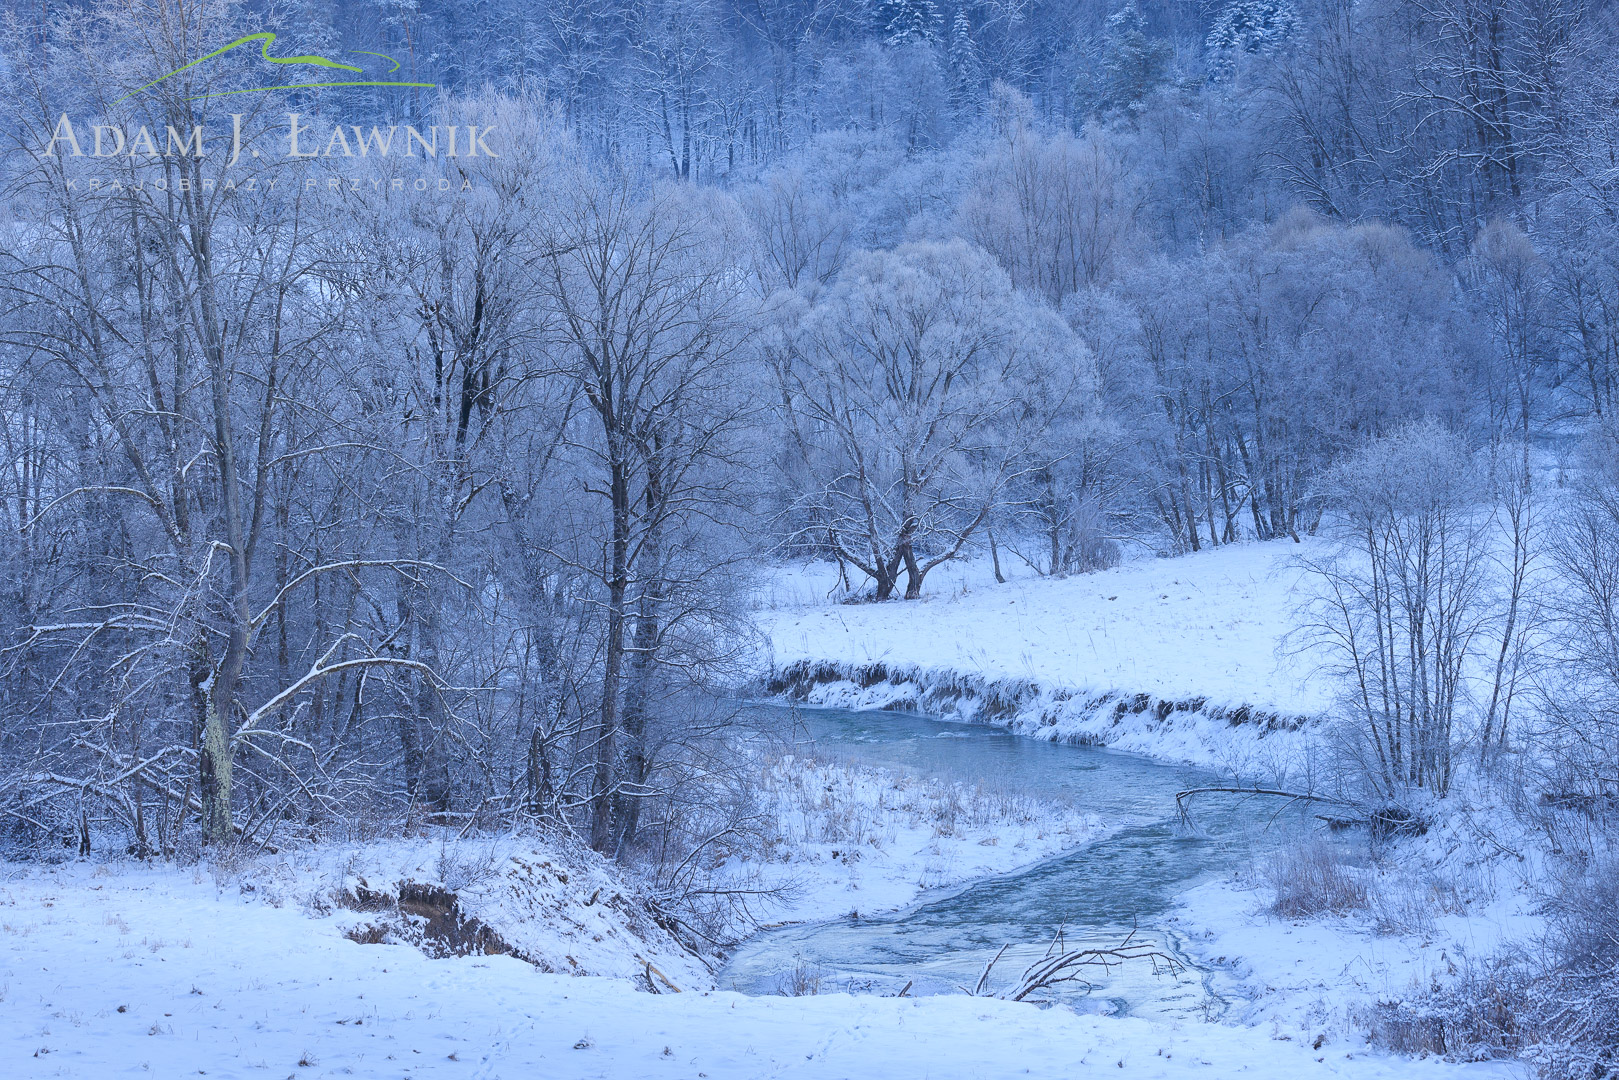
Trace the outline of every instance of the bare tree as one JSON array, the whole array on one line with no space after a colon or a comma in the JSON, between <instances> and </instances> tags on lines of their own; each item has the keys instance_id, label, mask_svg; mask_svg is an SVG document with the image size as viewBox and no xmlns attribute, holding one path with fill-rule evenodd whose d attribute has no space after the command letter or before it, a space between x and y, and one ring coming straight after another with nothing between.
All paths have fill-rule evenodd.
<instances>
[{"instance_id":1,"label":"bare tree","mask_svg":"<svg viewBox=\"0 0 1619 1080\"><path fill-rule=\"evenodd\" d=\"M1335 469L1331 479L1336 553L1303 561L1320 585L1306 639L1325 649L1345 681L1344 714L1365 750L1360 762L1366 781L1382 796L1398 797L1414 787L1444 796L1452 780L1457 719L1468 702L1464 678L1488 614L1484 599L1486 524L1476 506L1479 490L1471 457L1457 437L1427 422L1371 443Z\"/></svg>"},{"instance_id":2,"label":"bare tree","mask_svg":"<svg viewBox=\"0 0 1619 1080\"><path fill-rule=\"evenodd\" d=\"M1619 645L1619 477L1614 454L1619 437L1610 423L1594 431L1585 446L1585 473L1563 513L1551 529L1548 543L1549 561L1556 569L1559 586L1549 591L1548 604L1554 647L1547 651L1547 669L1539 682L1540 729L1537 734L1556 768L1556 788L1609 799L1619 792Z\"/></svg>"},{"instance_id":3,"label":"bare tree","mask_svg":"<svg viewBox=\"0 0 1619 1080\"><path fill-rule=\"evenodd\" d=\"M635 812L618 797L643 793L648 773L645 734L651 674L662 658L678 584L666 563L675 520L704 514L703 498L724 499L705 467L724 459L727 435L745 413L733 373L747 339L748 291L732 265L716 256L715 234L702 216L717 209L736 217L730 204L696 201L677 188L642 192L629 178L580 176L572 196L548 226L551 251L543 263L547 295L557 314L559 364L576 384L594 422L573 437L589 491L603 500L603 528L586 534L564 557L597 579L605 622L597 719L589 737L592 762L589 840L597 850L610 850L635 829ZM615 801L620 808L618 838L614 828Z\"/></svg>"},{"instance_id":4,"label":"bare tree","mask_svg":"<svg viewBox=\"0 0 1619 1080\"><path fill-rule=\"evenodd\" d=\"M838 273L848 252L853 222L847 209L836 204L822 183L818 183L797 166L780 166L767 173L758 187L745 193L742 199L759 233L766 263L773 272L774 281L792 290L812 282L827 283Z\"/></svg>"},{"instance_id":5,"label":"bare tree","mask_svg":"<svg viewBox=\"0 0 1619 1080\"><path fill-rule=\"evenodd\" d=\"M977 167L974 185L957 212L957 229L1000 261L1017 287L1042 295L1055 304L1079 289L1108 281L1130 255L1137 240L1137 217L1142 203L1136 183L1109 137L1099 128L1088 128L1080 138L1063 131L1042 134L1015 103L1001 103L1001 130L990 140ZM1012 92L1003 85L997 91L1005 96Z\"/></svg>"},{"instance_id":6,"label":"bare tree","mask_svg":"<svg viewBox=\"0 0 1619 1080\"><path fill-rule=\"evenodd\" d=\"M1488 487L1497 522L1498 544L1505 547L1504 557L1497 557L1505 583L1505 605L1499 628L1500 645L1496 653L1487 706L1479 735L1480 762L1507 748L1509 723L1520 689L1531 675L1534 661L1532 639L1539 629L1539 605L1531 591L1542 555L1540 509L1529 444L1508 444L1493 450Z\"/></svg>"},{"instance_id":7,"label":"bare tree","mask_svg":"<svg viewBox=\"0 0 1619 1080\"><path fill-rule=\"evenodd\" d=\"M1494 218L1484 226L1474 241L1469 265L1488 338L1477 380L1485 400L1488 424L1496 437L1527 441L1536 395L1536 376L1544 361L1544 268L1529 237L1513 223Z\"/></svg>"}]
</instances>

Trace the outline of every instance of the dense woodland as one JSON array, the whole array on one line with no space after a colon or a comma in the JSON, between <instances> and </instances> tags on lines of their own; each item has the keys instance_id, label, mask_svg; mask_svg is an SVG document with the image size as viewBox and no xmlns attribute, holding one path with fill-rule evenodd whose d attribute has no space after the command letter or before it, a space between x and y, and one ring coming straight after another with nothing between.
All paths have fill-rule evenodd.
<instances>
[{"instance_id":1,"label":"dense woodland","mask_svg":"<svg viewBox=\"0 0 1619 1080\"><path fill-rule=\"evenodd\" d=\"M1356 790L1410 805L1447 795L1462 772L1519 769L1531 790L1610 810L1619 777L1619 7L1601 0L488 0L114 2L10 6L0 67L5 119L0 294L0 825L14 849L121 848L140 855L436 823L538 822L665 876L747 814L723 693L758 671L749 590L774 561L835 560L851 597L898 603L927 594L932 569L966 554L1057 575L1241 542L1336 536L1309 629L1342 667ZM389 53L414 87L224 96L263 83L255 45L151 84L205 52L261 29L278 35L265 55ZM491 153L450 158L364 152L370 135L453 124L490 130ZM280 155L289 111L302 114L319 157ZM206 154L134 136L209 125ZM227 162L232 116L253 156Z\"/></svg>"}]
</instances>

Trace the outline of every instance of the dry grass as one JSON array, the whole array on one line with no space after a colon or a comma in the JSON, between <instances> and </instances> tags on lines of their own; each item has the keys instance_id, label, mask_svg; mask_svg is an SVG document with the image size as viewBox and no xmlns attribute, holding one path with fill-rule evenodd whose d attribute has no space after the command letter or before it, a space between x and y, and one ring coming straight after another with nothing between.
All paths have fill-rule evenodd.
<instances>
[{"instance_id":1,"label":"dry grass","mask_svg":"<svg viewBox=\"0 0 1619 1080\"><path fill-rule=\"evenodd\" d=\"M351 927L343 932L343 936L350 940L360 944L385 944L389 942L391 936L389 927L383 924L375 923L363 923Z\"/></svg>"},{"instance_id":2,"label":"dry grass","mask_svg":"<svg viewBox=\"0 0 1619 1080\"><path fill-rule=\"evenodd\" d=\"M1325 844L1311 842L1277 851L1262 867L1262 877L1275 895L1270 911L1281 918L1309 918L1329 914L1343 914L1366 908L1369 892L1363 873L1347 865L1341 853Z\"/></svg>"},{"instance_id":3,"label":"dry grass","mask_svg":"<svg viewBox=\"0 0 1619 1080\"><path fill-rule=\"evenodd\" d=\"M779 981L778 992L783 996L792 997L815 996L820 995L825 972L802 957L797 957L792 968L782 974Z\"/></svg>"},{"instance_id":4,"label":"dry grass","mask_svg":"<svg viewBox=\"0 0 1619 1080\"><path fill-rule=\"evenodd\" d=\"M804 843L845 845L854 852L866 847L884 849L894 843L900 829L928 828L935 837L959 837L988 829L1032 827L1064 828L1069 812L1021 795L935 779L894 773L884 769L789 755L762 763L757 794L764 805L775 807L776 844L789 847Z\"/></svg>"},{"instance_id":5,"label":"dry grass","mask_svg":"<svg viewBox=\"0 0 1619 1080\"><path fill-rule=\"evenodd\" d=\"M1534 1007L1532 1003L1530 968L1520 957L1508 956L1479 961L1463 958L1455 975L1444 983L1414 988L1404 1001L1378 1001L1357 1018L1376 1046L1410 1056L1437 1055L1456 1060L1484 1060L1515 1056L1534 1040Z\"/></svg>"}]
</instances>

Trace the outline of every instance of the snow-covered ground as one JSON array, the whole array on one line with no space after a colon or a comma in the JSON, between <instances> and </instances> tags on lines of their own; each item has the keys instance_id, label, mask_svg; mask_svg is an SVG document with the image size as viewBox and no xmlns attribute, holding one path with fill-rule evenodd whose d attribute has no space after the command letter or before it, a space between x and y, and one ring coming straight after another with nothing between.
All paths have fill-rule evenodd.
<instances>
[{"instance_id":1,"label":"snow-covered ground","mask_svg":"<svg viewBox=\"0 0 1619 1080\"><path fill-rule=\"evenodd\" d=\"M1310 728L1331 702L1331 687L1317 655L1305 650L1294 631L1305 587L1296 557L1319 550L1320 541L1234 545L1177 559L1140 559L1100 573L1053 579L1024 574L999 585L981 561L949 566L920 601L840 605L826 598L837 577L827 565L784 568L759 595L758 619L770 646L760 665L774 673L773 687L814 705L854 708L904 708L1004 724L1029 737L1101 744L1169 760L1213 767L1234 775L1279 780L1309 767L1314 738Z\"/></svg>"},{"instance_id":2,"label":"snow-covered ground","mask_svg":"<svg viewBox=\"0 0 1619 1080\"><path fill-rule=\"evenodd\" d=\"M770 640L777 668L801 659L863 665L875 661L1002 680L1023 680L1085 692L1143 693L1166 699L1204 698L1217 705L1248 705L1284 714L1316 714L1329 703L1329 688L1308 662L1283 648L1283 638L1295 625L1300 573L1291 561L1320 542L1236 544L1174 559L1140 559L1106 571L1057 579L1017 576L998 586L977 561L948 576L933 572L921 601L842 605L825 599L836 574L825 565L783 570L760 597L759 623Z\"/></svg>"},{"instance_id":3,"label":"snow-covered ground","mask_svg":"<svg viewBox=\"0 0 1619 1080\"><path fill-rule=\"evenodd\" d=\"M1247 779L1299 780L1328 729L1315 720L1330 711L1332 683L1295 634L1307 588L1295 557L1321 554L1318 541L1239 545L1172 560L1142 559L1103 573L1052 580L1022 574L1001 585L979 562L952 568L919 603L838 604L830 567L786 569L759 600L777 687L815 704L861 708L902 707L1001 723L1030 736L1097 742L1166 759L1216 766ZM1350 868L1366 893L1351 909L1305 918L1276 916L1264 867L1204 885L1184 895L1171 922L1219 995L1231 1003L1227 1023L1336 1056L1364 1050L1374 1015L1470 977L1492 955L1535 934L1536 871L1485 834L1507 826L1503 820L1472 826L1458 804L1427 838L1401 841L1387 859Z\"/></svg>"},{"instance_id":4,"label":"snow-covered ground","mask_svg":"<svg viewBox=\"0 0 1619 1080\"><path fill-rule=\"evenodd\" d=\"M751 997L714 990L710 971L661 929L621 872L588 853L562 854L534 840L396 841L289 853L226 871L81 862L0 872L0 1050L8 1076L116 1076L823 1077L1184 1076L1485 1078L1521 1075L1516 1065L1405 1059L1369 1052L1356 1019L1377 1002L1396 1001L1526 929L1529 871L1487 846L1436 830L1397 874L1354 912L1293 921L1269 914L1270 891L1251 877L1207 884L1186 895L1173 921L1219 994L1234 1004L1223 1024L1110 1017L953 995L900 999L873 996ZM952 698L1037 737L1078 737L1254 775L1256 760L1299 753L1313 736L1282 721L1318 714L1328 702L1327 684L1285 646L1298 598L1293 544L1248 545L1057 581L1024 576L997 586L976 563L951 568L922 603L829 605L824 567L782 576L760 610L776 670L804 660L848 671L810 688L828 703L862 706ZM775 823L762 848L723 851L709 868L715 882L780 893L760 915L775 922L901 909L926 889L1010 871L1101 835L1112 824L1085 813L936 780L800 757L762 760L757 803ZM446 956L445 936L486 934L506 955Z\"/></svg>"},{"instance_id":5,"label":"snow-covered ground","mask_svg":"<svg viewBox=\"0 0 1619 1080\"><path fill-rule=\"evenodd\" d=\"M1507 847L1482 836L1463 810L1423 838L1406 839L1376 862L1357 858L1353 849L1318 847L1317 854L1343 860L1344 870L1365 892L1339 912L1289 918L1273 912L1274 880L1288 867L1256 868L1187 891L1170 921L1186 935L1186 948L1211 975L1211 988L1236 1005L1228 1020L1263 1026L1277 1036L1335 1046L1363 1044L1376 1007L1421 1000L1430 992L1473 974L1471 966L1530 939L1544 927L1537 914L1536 892L1543 875L1532 856L1519 861ZM1488 822L1490 831L1504 837L1516 831L1499 813Z\"/></svg>"},{"instance_id":6,"label":"snow-covered ground","mask_svg":"<svg viewBox=\"0 0 1619 1080\"><path fill-rule=\"evenodd\" d=\"M308 848L277 856L261 856L238 867L208 874L221 890L262 897L270 905L300 908L313 918L328 919L341 932L367 940L417 945L432 955L467 947L507 949L544 971L628 978L645 975L648 962L679 986L708 985L708 969L650 917L635 882L608 861L587 850L530 837L503 836L459 838L447 830L438 836ZM480 926L487 928L486 940L472 941Z\"/></svg>"},{"instance_id":7,"label":"snow-covered ground","mask_svg":"<svg viewBox=\"0 0 1619 1080\"><path fill-rule=\"evenodd\" d=\"M713 1078L811 1077L846 1078L1046 1076L1251 1077L1479 1078L1515 1075L1507 1066L1416 1062L1279 1039L1265 1028L1193 1023L1173 1026L959 996L901 999L836 995L796 998L752 998L729 992L642 993L627 980L546 974L510 956L430 958L411 946L359 944L344 937L339 917L321 917L187 869L75 865L10 873L0 888L0 1056L6 1077L244 1077Z\"/></svg>"},{"instance_id":8,"label":"snow-covered ground","mask_svg":"<svg viewBox=\"0 0 1619 1080\"><path fill-rule=\"evenodd\" d=\"M19 1067L4 1076L263 1075L676 1076L847 1075L850 1060L903 1062L941 1032L961 1042L958 1052L932 1051L940 1062L977 1061L976 1070L936 1075L987 1075L1015 1037L1007 1034L998 1050L966 1049L961 1016L986 1029L1005 1006L997 1002L927 1008L918 1034L913 1004L866 999L767 1001L714 992L711 971L653 920L632 881L600 857L536 837L460 837L438 836L319 846L250 859L232 867L154 867L119 861L13 868L0 881L0 1053ZM716 869L716 879L781 894L755 910L780 922L902 908L923 890L1014 869L1096 836L1102 826L1092 815L954 783L791 755L759 760L758 804L774 822L761 849L731 851ZM1084 1046L1113 1054L1112 1040L1091 1036Z\"/></svg>"}]
</instances>

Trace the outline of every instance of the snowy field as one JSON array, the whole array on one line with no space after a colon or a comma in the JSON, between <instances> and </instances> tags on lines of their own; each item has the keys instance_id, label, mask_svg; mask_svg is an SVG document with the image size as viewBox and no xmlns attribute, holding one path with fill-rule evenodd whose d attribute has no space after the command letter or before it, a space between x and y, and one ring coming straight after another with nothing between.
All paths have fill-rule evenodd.
<instances>
[{"instance_id":1,"label":"snowy field","mask_svg":"<svg viewBox=\"0 0 1619 1080\"><path fill-rule=\"evenodd\" d=\"M1321 541L1233 545L1176 559L1141 558L1105 572L1052 579L1022 572L999 584L982 558L938 568L920 602L839 604L835 569L825 564L783 568L758 595L758 619L769 645L759 667L781 674L816 667L822 674L791 692L801 700L821 706L862 709L899 708L1001 723L1028 737L1092 743L1279 783L1310 767L1315 738L1306 728L1329 707L1332 693L1319 656L1305 649L1294 631L1307 586L1296 560L1302 554L1320 554Z\"/></svg>"},{"instance_id":2,"label":"snowy field","mask_svg":"<svg viewBox=\"0 0 1619 1080\"><path fill-rule=\"evenodd\" d=\"M710 973L650 921L623 877L593 855L562 856L530 842L444 838L333 846L260 858L229 870L82 862L10 871L0 882L0 1046L11 1077L145 1076L802 1077L1198 1076L1515 1077L1507 1065L1453 1065L1368 1054L1346 1010L1431 972L1444 948L1375 934L1360 919L1287 925L1258 910L1266 896L1249 881L1214 883L1192 893L1176 922L1223 996L1236 1003L1227 1024L1112 1018L962 996L899 1000L871 996L751 997L713 990ZM773 916L780 922L900 908L929 888L1011 870L1102 833L1096 817L1002 794L864 767L787 757L763 763L759 796L778 824L764 851L722 863L715 878L785 890ZM453 890L461 934L481 925L512 955L449 956L417 898Z\"/></svg>"},{"instance_id":3,"label":"snowy field","mask_svg":"<svg viewBox=\"0 0 1619 1080\"><path fill-rule=\"evenodd\" d=\"M0 1046L11 1077L143 1076L802 1077L1201 1076L1518 1077L1512 1066L1405 1060L1368 1052L1353 1012L1441 973L1488 927L1505 930L1517 919L1507 865L1482 866L1461 879L1438 836L1400 887L1445 881L1466 907L1420 934L1377 932L1389 905L1336 919L1289 922L1264 912L1270 894L1252 878L1208 884L1186 896L1174 923L1231 1007L1224 1023L1146 1021L957 996L899 1000L871 996L751 997L714 990L709 972L650 921L620 874L603 861L508 840L399 840L266 856L230 870L87 862L13 870L0 880ZM1029 800L865 767L788 757L764 763L759 795L778 823L763 852L722 863L716 878L785 890L777 920L822 918L903 907L925 889L1010 870L1101 834L1105 822ZM456 918L486 927L512 955L447 956L404 884L455 892Z\"/></svg>"},{"instance_id":4,"label":"snowy field","mask_svg":"<svg viewBox=\"0 0 1619 1080\"><path fill-rule=\"evenodd\" d=\"M826 1078L1069 1077L1250 1077L1481 1078L1517 1075L1505 1065L1453 1065L1370 1056L1340 1044L1315 1049L1262 1028L1195 1023L1167 1026L962 996L910 1000L864 997L751 998L727 992L644 993L625 980L547 974L507 956L431 959L409 945L361 945L344 937L337 917L317 918L189 870L71 866L14 874L0 886L0 1056L6 1077L232 1077L703 1078L822 1077Z\"/></svg>"},{"instance_id":5,"label":"snowy field","mask_svg":"<svg viewBox=\"0 0 1619 1080\"><path fill-rule=\"evenodd\" d=\"M1053 580L1020 574L996 585L983 559L933 572L921 601L847 605L828 603L836 575L828 565L786 570L760 596L758 617L779 668L803 659L858 664L876 661L1091 692L1144 693L1167 699L1201 697L1220 705L1250 705L1282 713L1314 714L1328 705L1328 689L1307 659L1291 654L1283 640L1295 623L1300 573L1291 561L1320 542L1233 545L1174 559L1140 559L1111 570Z\"/></svg>"},{"instance_id":6,"label":"snowy field","mask_svg":"<svg viewBox=\"0 0 1619 1080\"><path fill-rule=\"evenodd\" d=\"M89 1077L121 1075L298 1076L701 1076L848 1075L848 1062L885 1042L872 1061L905 1061L917 1052L910 1014L916 1004L844 998L839 1008L808 999L773 1001L712 992L713 974L651 919L629 879L588 852L561 853L528 838L460 839L444 837L327 846L256 858L230 869L87 862L15 870L0 880L0 1038L23 1075ZM966 786L865 767L789 756L760 762L759 801L773 824L760 849L731 851L714 869L714 881L775 893L754 907L777 922L897 909L927 889L1012 870L1093 838L1102 828L1094 816ZM961 1016L982 1029L1006 1005L926 1006L927 1019L962 1042L936 1052L941 1065L966 1051ZM451 956L471 943L511 955ZM995 1055L974 1048L972 1057L987 1070ZM1100 1052L1110 1043L1094 1036L1085 1044Z\"/></svg>"}]
</instances>

